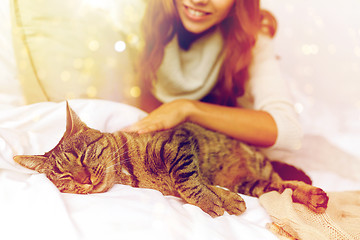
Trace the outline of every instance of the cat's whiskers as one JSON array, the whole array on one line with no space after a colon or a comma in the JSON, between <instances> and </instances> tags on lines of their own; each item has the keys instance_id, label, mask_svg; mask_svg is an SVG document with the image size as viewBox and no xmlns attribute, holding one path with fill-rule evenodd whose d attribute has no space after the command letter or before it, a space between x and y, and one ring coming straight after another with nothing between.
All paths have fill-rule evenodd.
<instances>
[{"instance_id":1,"label":"cat's whiskers","mask_svg":"<svg viewBox=\"0 0 360 240\"><path fill-rule=\"evenodd\" d=\"M109 160L108 164L110 164L114 161L118 159L124 155L127 154L131 153L130 154L134 152L136 150L130 151L131 150L126 151L121 154L117 155L118 156L114 155L120 150L116 150L118 151L114 151L116 152L114 153L109 157L114 157L110 160Z\"/></svg>"},{"instance_id":2,"label":"cat's whiskers","mask_svg":"<svg viewBox=\"0 0 360 240\"><path fill-rule=\"evenodd\" d=\"M110 168L121 165L127 162L131 161L131 158L126 158L128 159L122 159L118 162L112 165L107 167L104 169L105 171L109 168Z\"/></svg>"},{"instance_id":3,"label":"cat's whiskers","mask_svg":"<svg viewBox=\"0 0 360 240\"><path fill-rule=\"evenodd\" d=\"M111 161L113 161L113 160L118 158L128 153L130 153L130 150L124 152L118 155L115 154L119 152L119 150L118 150L115 152L110 156L109 155L110 158L113 157Z\"/></svg>"},{"instance_id":4,"label":"cat's whiskers","mask_svg":"<svg viewBox=\"0 0 360 240\"><path fill-rule=\"evenodd\" d=\"M122 154L118 156L116 156L109 161L108 162L107 164L111 165L113 162L119 159L120 159L121 162L121 159L119 158L125 154L124 152L123 154Z\"/></svg>"},{"instance_id":5,"label":"cat's whiskers","mask_svg":"<svg viewBox=\"0 0 360 240\"><path fill-rule=\"evenodd\" d=\"M121 146L116 148L118 149L113 153L112 154L110 157L114 156L114 155L120 151L128 142L128 140L126 140L126 142Z\"/></svg>"},{"instance_id":6,"label":"cat's whiskers","mask_svg":"<svg viewBox=\"0 0 360 240\"><path fill-rule=\"evenodd\" d=\"M131 158L126 158L128 159L122 159L118 162L112 165L107 167L106 169L110 167L123 164L127 162L130 162L131 160Z\"/></svg>"},{"instance_id":7,"label":"cat's whiskers","mask_svg":"<svg viewBox=\"0 0 360 240\"><path fill-rule=\"evenodd\" d=\"M105 171L106 170L109 168L111 168L122 164L119 162L115 164L107 167L106 167Z\"/></svg>"},{"instance_id":8,"label":"cat's whiskers","mask_svg":"<svg viewBox=\"0 0 360 240\"><path fill-rule=\"evenodd\" d=\"M117 150L112 153L108 158L108 159L112 159L107 163L109 164L116 160L117 159L125 154L130 152L130 150L124 152L118 155L116 155L123 147L126 143L124 143L121 147L117 148Z\"/></svg>"}]
</instances>

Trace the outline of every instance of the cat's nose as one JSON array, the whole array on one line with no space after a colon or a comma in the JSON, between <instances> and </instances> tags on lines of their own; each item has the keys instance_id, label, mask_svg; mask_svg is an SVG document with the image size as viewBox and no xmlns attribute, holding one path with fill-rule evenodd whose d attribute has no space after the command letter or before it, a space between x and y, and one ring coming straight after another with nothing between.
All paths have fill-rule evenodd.
<instances>
[{"instance_id":1,"label":"cat's nose","mask_svg":"<svg viewBox=\"0 0 360 240\"><path fill-rule=\"evenodd\" d=\"M85 176L81 179L83 180L80 180L80 183L85 184L92 184L91 180L89 176Z\"/></svg>"},{"instance_id":2,"label":"cat's nose","mask_svg":"<svg viewBox=\"0 0 360 240\"><path fill-rule=\"evenodd\" d=\"M92 184L90 177L90 176L87 172L83 171L79 171L75 176L75 180L79 183L84 184Z\"/></svg>"}]
</instances>

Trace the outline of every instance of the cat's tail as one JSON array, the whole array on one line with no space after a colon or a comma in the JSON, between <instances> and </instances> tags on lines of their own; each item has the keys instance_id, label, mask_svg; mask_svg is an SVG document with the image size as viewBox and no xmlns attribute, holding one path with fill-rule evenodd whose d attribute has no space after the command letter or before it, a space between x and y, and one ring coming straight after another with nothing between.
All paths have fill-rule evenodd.
<instances>
[{"instance_id":1,"label":"cat's tail","mask_svg":"<svg viewBox=\"0 0 360 240\"><path fill-rule=\"evenodd\" d=\"M275 161L270 161L272 165L274 170L283 180L288 181L294 180L301 181L310 185L312 184L312 181L310 177L303 171L291 165L287 164L283 162Z\"/></svg>"}]
</instances>

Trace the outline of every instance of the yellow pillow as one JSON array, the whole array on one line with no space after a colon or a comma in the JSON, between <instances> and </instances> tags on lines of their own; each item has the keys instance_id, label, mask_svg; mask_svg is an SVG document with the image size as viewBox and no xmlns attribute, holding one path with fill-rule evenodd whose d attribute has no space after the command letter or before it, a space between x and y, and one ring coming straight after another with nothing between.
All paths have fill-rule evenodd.
<instances>
[{"instance_id":1,"label":"yellow pillow","mask_svg":"<svg viewBox=\"0 0 360 240\"><path fill-rule=\"evenodd\" d=\"M11 0L11 5L14 47L18 65L19 77L27 103L46 101L59 101L76 98L98 98L117 101L130 102L140 94L133 77L132 51L142 46L139 38L138 27L142 17L144 6L142 0Z\"/></svg>"}]
</instances>

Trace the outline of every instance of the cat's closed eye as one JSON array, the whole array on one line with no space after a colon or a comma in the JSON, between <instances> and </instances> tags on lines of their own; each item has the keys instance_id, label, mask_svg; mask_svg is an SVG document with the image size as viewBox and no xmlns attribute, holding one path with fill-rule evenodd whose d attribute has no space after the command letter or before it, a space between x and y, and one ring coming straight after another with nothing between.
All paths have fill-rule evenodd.
<instances>
[{"instance_id":1,"label":"cat's closed eye","mask_svg":"<svg viewBox=\"0 0 360 240\"><path fill-rule=\"evenodd\" d=\"M61 178L62 180L65 179L72 179L72 175L69 173L65 173L63 174L62 174L58 176L60 180Z\"/></svg>"}]
</instances>

